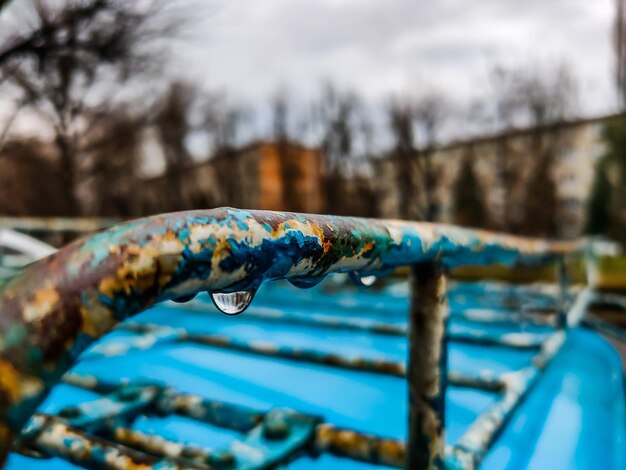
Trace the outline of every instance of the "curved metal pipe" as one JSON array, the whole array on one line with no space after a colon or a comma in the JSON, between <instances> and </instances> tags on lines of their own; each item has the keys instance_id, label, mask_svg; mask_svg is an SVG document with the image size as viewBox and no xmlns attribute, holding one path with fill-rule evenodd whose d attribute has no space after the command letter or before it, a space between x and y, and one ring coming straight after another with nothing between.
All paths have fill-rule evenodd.
<instances>
[{"instance_id":1,"label":"curved metal pipe","mask_svg":"<svg viewBox=\"0 0 626 470\"><path fill-rule=\"evenodd\" d=\"M371 272L438 259L443 265L541 263L580 248L582 243L553 243L433 224L220 208L161 215L124 223L75 242L47 258L30 266L0 288L0 440L6 447L11 435L18 433L51 388L72 365L81 352L120 321L145 309L156 302L190 295L201 291L228 292L257 288L264 280L318 277L334 272L358 271Z\"/></svg>"}]
</instances>

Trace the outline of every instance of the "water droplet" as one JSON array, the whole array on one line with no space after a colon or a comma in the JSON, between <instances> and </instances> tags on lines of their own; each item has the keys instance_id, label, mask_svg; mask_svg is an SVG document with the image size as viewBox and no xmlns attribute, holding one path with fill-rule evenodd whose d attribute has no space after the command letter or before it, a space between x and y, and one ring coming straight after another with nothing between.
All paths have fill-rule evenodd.
<instances>
[{"instance_id":1,"label":"water droplet","mask_svg":"<svg viewBox=\"0 0 626 470\"><path fill-rule=\"evenodd\" d=\"M369 287L373 285L376 281L377 277L373 275L368 275L362 276L355 272L349 273L350 278L356 285L365 287Z\"/></svg>"},{"instance_id":2,"label":"water droplet","mask_svg":"<svg viewBox=\"0 0 626 470\"><path fill-rule=\"evenodd\" d=\"M196 294L188 294L186 295L185 295L177 297L170 299L174 302L179 303L185 303L195 298Z\"/></svg>"},{"instance_id":3,"label":"water droplet","mask_svg":"<svg viewBox=\"0 0 626 470\"><path fill-rule=\"evenodd\" d=\"M320 283L324 280L324 276L319 276L315 277L296 277L288 279L288 282L297 288L306 289L312 288Z\"/></svg>"},{"instance_id":4,"label":"water droplet","mask_svg":"<svg viewBox=\"0 0 626 470\"><path fill-rule=\"evenodd\" d=\"M215 292L210 294L211 299L218 310L227 315L237 315L243 312L251 303L256 292L256 289L250 289L246 290L229 293Z\"/></svg>"}]
</instances>

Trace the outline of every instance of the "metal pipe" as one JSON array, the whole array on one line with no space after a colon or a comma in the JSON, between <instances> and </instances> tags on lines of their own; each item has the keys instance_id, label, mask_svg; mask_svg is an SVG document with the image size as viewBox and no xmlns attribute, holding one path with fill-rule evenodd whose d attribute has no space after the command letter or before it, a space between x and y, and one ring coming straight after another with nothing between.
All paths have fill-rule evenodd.
<instances>
[{"instance_id":1,"label":"metal pipe","mask_svg":"<svg viewBox=\"0 0 626 470\"><path fill-rule=\"evenodd\" d=\"M18 217L0 216L0 227L29 232L35 231L39 231L47 233L56 232L63 232L84 233L99 230L113 225L120 222L120 219L110 218L84 217L67 218L69 217Z\"/></svg>"},{"instance_id":2,"label":"metal pipe","mask_svg":"<svg viewBox=\"0 0 626 470\"><path fill-rule=\"evenodd\" d=\"M153 324L129 322L117 327L122 330L141 334L142 336L130 339L110 340L91 349L82 359L109 357L124 355L136 350L145 350L163 342L190 342L206 346L251 354L314 364L349 370L403 378L407 376L406 362L355 356L348 357L315 349L297 348L268 341L248 341L218 334L191 334L182 329L174 329ZM492 391L501 391L502 384L498 377L485 374L470 376L456 372L449 372L447 381L449 385Z\"/></svg>"},{"instance_id":3,"label":"metal pipe","mask_svg":"<svg viewBox=\"0 0 626 470\"><path fill-rule=\"evenodd\" d=\"M317 426L314 443L314 451L322 453L327 452L339 456L378 465L401 468L405 459L405 444L402 440L387 439L376 436L364 434L353 430L337 428L331 424L324 423Z\"/></svg>"},{"instance_id":4,"label":"metal pipe","mask_svg":"<svg viewBox=\"0 0 626 470\"><path fill-rule=\"evenodd\" d=\"M306 326L335 330L370 333L380 335L406 337L408 332L408 324L404 322L387 322L360 317L348 318L337 315L331 315L314 313L286 312L275 309L261 308L252 308L246 311L246 318L258 321L287 325ZM526 332L514 332L506 334L500 334L448 331L448 341L466 344L521 349L536 349L540 347L544 336ZM210 308L206 302L192 301L185 304L171 302L170 307L183 309L187 312L200 312L204 314L209 313Z\"/></svg>"},{"instance_id":5,"label":"metal pipe","mask_svg":"<svg viewBox=\"0 0 626 470\"><path fill-rule=\"evenodd\" d=\"M29 425L28 436L22 436L28 446L44 455L60 457L78 466L89 468L99 468L109 470L123 470L127 469L148 470L154 468L173 470L183 468L173 462L158 458L116 443L110 442L91 435L81 430L70 426L61 419L48 415L39 414L34 416ZM184 468L195 468L189 465Z\"/></svg>"},{"instance_id":6,"label":"metal pipe","mask_svg":"<svg viewBox=\"0 0 626 470\"><path fill-rule=\"evenodd\" d=\"M564 255L559 260L557 264L557 277L559 293L558 300L559 310L557 323L560 328L565 328L567 325L567 315L569 304L569 297L570 280L567 257Z\"/></svg>"},{"instance_id":7,"label":"metal pipe","mask_svg":"<svg viewBox=\"0 0 626 470\"><path fill-rule=\"evenodd\" d=\"M446 280L442 267L434 262L417 264L412 267L410 280L411 296L409 319L409 362L407 374L409 398L409 420L406 470L422 470L443 469L444 464L445 396L447 381L447 361L446 324L448 316L448 309L446 297Z\"/></svg>"},{"instance_id":8,"label":"metal pipe","mask_svg":"<svg viewBox=\"0 0 626 470\"><path fill-rule=\"evenodd\" d=\"M222 209L174 213L127 222L73 243L49 257L30 266L0 287L0 440L6 452L11 432L18 433L52 387L73 364L84 349L122 320L160 301L192 295L201 291L232 292L257 288L265 280L324 276L333 272L372 272L440 259L443 265L540 263L581 247L581 243L554 243L434 224L261 211Z\"/></svg>"}]
</instances>

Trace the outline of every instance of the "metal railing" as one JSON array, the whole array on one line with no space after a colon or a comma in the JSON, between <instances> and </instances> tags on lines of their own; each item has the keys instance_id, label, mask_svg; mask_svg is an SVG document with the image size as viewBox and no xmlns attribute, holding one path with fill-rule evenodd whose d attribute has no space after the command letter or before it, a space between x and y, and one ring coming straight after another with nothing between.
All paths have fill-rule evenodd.
<instances>
[{"instance_id":1,"label":"metal railing","mask_svg":"<svg viewBox=\"0 0 626 470\"><path fill-rule=\"evenodd\" d=\"M342 357L248 343L220 336L194 335L157 326L124 325L158 340L190 341L309 362L406 377L409 391L409 432L407 445L321 424L321 419L285 412L258 414L245 430L252 441L267 438L277 445L268 447L270 463L308 444L309 449L418 470L449 466L471 468L479 463L502 426L564 340L560 330L541 342L530 338L487 338L481 341L537 350L531 365L515 373L500 377L467 378L446 370L447 335L446 270L457 266L498 264L511 266L565 263L567 257L585 254L586 242L548 242L434 224L231 209L171 213L128 222L78 241L26 269L0 288L0 440L6 455L14 437L20 436L15 448L42 449L54 455L68 456L70 440L93 450L93 455L103 455L103 443L83 432L92 423L108 423L105 429L123 443L131 440L145 447L158 446L154 436L140 436L127 429L113 426L101 410L114 409L117 414L146 396L140 408L161 406L165 390L152 386L104 384L66 375L64 380L110 394L90 410L69 411L59 417L35 415L35 409L88 346L118 323L158 302L169 300L187 301L202 290L210 293L217 307L226 313L240 313L250 304L258 287L267 280L287 279L300 288L314 285L330 273L347 272L357 279L388 272L398 266L411 266L409 324L385 332L409 336L409 365L377 361L347 360ZM491 411L482 416L454 448L445 450L445 393L448 383L499 391L502 397ZM570 311L566 270L561 269L560 326L577 323L589 296L580 295ZM121 446L107 448L108 462L142 462L151 467L164 463ZM377 332L385 330L385 325L355 324L338 318L325 323L331 328L370 328ZM300 430L286 441L277 442L273 435L287 424ZM220 467L219 458L198 453L205 463ZM176 467L179 456L165 456L165 461ZM95 465L93 460L78 461L67 457L78 464ZM316 321L293 316L290 321ZM133 399L123 394L131 390Z\"/></svg>"},{"instance_id":2,"label":"metal railing","mask_svg":"<svg viewBox=\"0 0 626 470\"><path fill-rule=\"evenodd\" d=\"M119 219L111 218L85 217L76 218L60 217L18 217L0 216L0 228L4 228L27 232L41 232L50 233L59 232L82 233L92 232L109 227L119 222Z\"/></svg>"}]
</instances>

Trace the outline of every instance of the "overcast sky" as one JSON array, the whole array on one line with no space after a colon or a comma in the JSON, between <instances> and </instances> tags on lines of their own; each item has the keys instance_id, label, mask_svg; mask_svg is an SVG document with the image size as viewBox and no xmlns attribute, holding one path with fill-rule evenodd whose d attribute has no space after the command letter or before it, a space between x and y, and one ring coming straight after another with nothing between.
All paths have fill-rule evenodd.
<instances>
[{"instance_id":1,"label":"overcast sky","mask_svg":"<svg viewBox=\"0 0 626 470\"><path fill-rule=\"evenodd\" d=\"M580 83L582 115L594 115L616 110L616 100L612 85L612 63L611 34L615 0L212 0L198 15L198 37L188 54L181 55L177 74L183 77L200 79L208 88L223 88L232 96L258 105L281 87L287 87L293 96L304 100L316 91L323 80L330 79L343 86L354 88L370 100L381 100L393 92L418 94L424 90L436 89L461 106L485 91L489 68L496 62L511 64L566 61L574 71Z\"/></svg>"}]
</instances>

